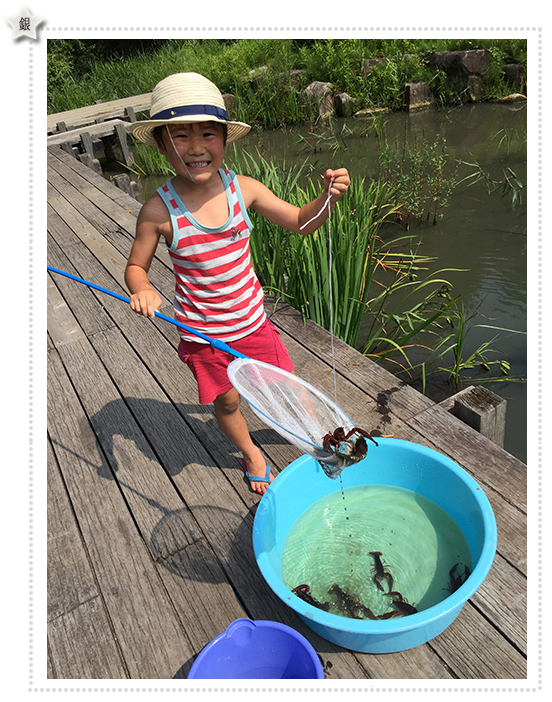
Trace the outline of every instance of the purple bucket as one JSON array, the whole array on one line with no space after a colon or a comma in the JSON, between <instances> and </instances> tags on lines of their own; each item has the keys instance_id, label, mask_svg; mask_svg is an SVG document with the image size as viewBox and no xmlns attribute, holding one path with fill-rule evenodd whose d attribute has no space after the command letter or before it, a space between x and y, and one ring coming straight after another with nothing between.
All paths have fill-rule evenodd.
<instances>
[{"instance_id":1,"label":"purple bucket","mask_svg":"<svg viewBox=\"0 0 552 702\"><path fill-rule=\"evenodd\" d=\"M271 621L255 621L245 618L240 618L231 623L226 630L204 647L197 657L189 672L188 679L324 679L324 674L320 659L311 645L303 636L290 627L280 623Z\"/></svg>"}]
</instances>

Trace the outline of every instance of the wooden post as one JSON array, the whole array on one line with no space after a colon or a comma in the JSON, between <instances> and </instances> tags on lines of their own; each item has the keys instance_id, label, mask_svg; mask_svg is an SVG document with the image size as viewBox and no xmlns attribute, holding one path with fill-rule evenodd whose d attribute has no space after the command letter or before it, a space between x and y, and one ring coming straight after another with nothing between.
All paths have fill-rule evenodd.
<instances>
[{"instance_id":1,"label":"wooden post","mask_svg":"<svg viewBox=\"0 0 552 702\"><path fill-rule=\"evenodd\" d=\"M68 143L62 143L61 148L66 152L75 158L76 155L73 150L73 147ZM66 133L68 130L65 122L61 121L56 124L56 131Z\"/></svg>"},{"instance_id":2,"label":"wooden post","mask_svg":"<svg viewBox=\"0 0 552 702\"><path fill-rule=\"evenodd\" d=\"M112 141L112 135L104 137L102 137L101 140L104 146L104 152L106 160L112 160L115 158Z\"/></svg>"},{"instance_id":3,"label":"wooden post","mask_svg":"<svg viewBox=\"0 0 552 702\"><path fill-rule=\"evenodd\" d=\"M102 168L99 160L95 156L95 150L91 135L87 131L81 135L81 141L82 145L85 150L85 153L81 154L79 158L86 165L91 168L96 172L100 174L102 173Z\"/></svg>"},{"instance_id":4,"label":"wooden post","mask_svg":"<svg viewBox=\"0 0 552 702\"><path fill-rule=\"evenodd\" d=\"M63 150L70 155L76 158L76 154L72 145L68 142L65 142L60 145Z\"/></svg>"},{"instance_id":5,"label":"wooden post","mask_svg":"<svg viewBox=\"0 0 552 702\"><path fill-rule=\"evenodd\" d=\"M89 154L93 158L95 157L94 146L90 134L88 132L81 134L81 142L85 152Z\"/></svg>"},{"instance_id":6,"label":"wooden post","mask_svg":"<svg viewBox=\"0 0 552 702\"><path fill-rule=\"evenodd\" d=\"M506 412L507 401L483 386L470 386L439 404L447 410L499 446L503 447L504 443Z\"/></svg>"},{"instance_id":7,"label":"wooden post","mask_svg":"<svg viewBox=\"0 0 552 702\"><path fill-rule=\"evenodd\" d=\"M126 130L124 126L120 124L116 124L115 128L118 139L123 156L124 163L129 167L133 167L133 157L130 149L128 143Z\"/></svg>"},{"instance_id":8,"label":"wooden post","mask_svg":"<svg viewBox=\"0 0 552 702\"><path fill-rule=\"evenodd\" d=\"M128 174L124 173L122 174L118 174L113 177L113 181L116 186L131 196L137 199L139 192L139 187L135 181L131 180Z\"/></svg>"},{"instance_id":9,"label":"wooden post","mask_svg":"<svg viewBox=\"0 0 552 702\"><path fill-rule=\"evenodd\" d=\"M102 170L101 165L99 160L94 158L87 152L86 152L79 155L79 160L98 174L102 174Z\"/></svg>"},{"instance_id":10,"label":"wooden post","mask_svg":"<svg viewBox=\"0 0 552 702\"><path fill-rule=\"evenodd\" d=\"M129 122L135 122L136 120L135 111L133 107L129 106L125 108L124 113L125 117L127 117Z\"/></svg>"}]
</instances>

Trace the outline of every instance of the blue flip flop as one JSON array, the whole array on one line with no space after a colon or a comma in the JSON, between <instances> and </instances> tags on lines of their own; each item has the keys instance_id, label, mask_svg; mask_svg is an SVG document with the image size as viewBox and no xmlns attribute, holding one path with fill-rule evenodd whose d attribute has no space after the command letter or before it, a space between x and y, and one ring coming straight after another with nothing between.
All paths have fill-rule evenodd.
<instances>
[{"instance_id":1,"label":"blue flip flop","mask_svg":"<svg viewBox=\"0 0 552 702\"><path fill-rule=\"evenodd\" d=\"M253 482L266 482L270 485L270 477L271 471L270 467L267 462L266 466L267 470L266 471L265 477L251 476L248 473L245 461L245 459L242 459L242 467L244 471L245 475L247 479Z\"/></svg>"}]
</instances>

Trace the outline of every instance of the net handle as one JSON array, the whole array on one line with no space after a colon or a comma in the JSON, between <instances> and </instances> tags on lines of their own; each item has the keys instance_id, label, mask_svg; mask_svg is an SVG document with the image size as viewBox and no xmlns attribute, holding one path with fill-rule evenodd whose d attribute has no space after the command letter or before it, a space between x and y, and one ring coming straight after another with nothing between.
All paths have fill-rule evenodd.
<instances>
[{"instance_id":1,"label":"net handle","mask_svg":"<svg viewBox=\"0 0 552 702\"><path fill-rule=\"evenodd\" d=\"M178 321L159 312L154 311L155 316L176 326L196 336L205 340L218 350L226 352L238 358L250 358L233 349L221 340L212 338ZM130 298L114 292L76 276L47 265L47 270L61 275L127 303L130 304Z\"/></svg>"}]
</instances>

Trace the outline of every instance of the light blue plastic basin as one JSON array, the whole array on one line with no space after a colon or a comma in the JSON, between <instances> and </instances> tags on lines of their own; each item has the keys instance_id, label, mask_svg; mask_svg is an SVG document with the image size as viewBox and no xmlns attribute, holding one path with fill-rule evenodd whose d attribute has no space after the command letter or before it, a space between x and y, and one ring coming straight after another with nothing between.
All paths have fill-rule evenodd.
<instances>
[{"instance_id":1,"label":"light blue plastic basin","mask_svg":"<svg viewBox=\"0 0 552 702\"><path fill-rule=\"evenodd\" d=\"M488 499L476 481L462 468L444 455L415 443L394 439L377 438L379 447L371 446L365 459L357 464L344 469L341 476L344 488L362 485L381 484L400 487L413 491L435 502L455 520L468 542L472 560L472 573L458 589L439 604L409 616L377 621L352 619L323 611L305 602L290 591L282 581L280 564L283 545L290 529L302 513L318 500L328 494L340 489L339 481L328 478L316 460L306 454L293 462L275 478L259 503L253 526L253 546L258 567L269 586L283 602L297 612L309 627L324 638L347 649L361 652L382 653L402 651L425 643L441 633L454 621L467 601L480 586L489 572L495 556L497 540L496 522Z\"/></svg>"}]
</instances>

